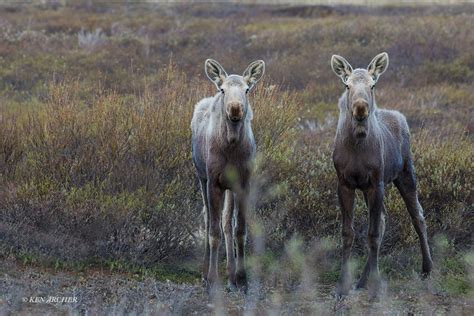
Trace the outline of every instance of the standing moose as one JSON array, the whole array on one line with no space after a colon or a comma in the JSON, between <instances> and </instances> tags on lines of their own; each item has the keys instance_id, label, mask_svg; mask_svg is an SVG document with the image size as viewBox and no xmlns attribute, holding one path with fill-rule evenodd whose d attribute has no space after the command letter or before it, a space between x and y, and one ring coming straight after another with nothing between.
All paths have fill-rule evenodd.
<instances>
[{"instance_id":1,"label":"standing moose","mask_svg":"<svg viewBox=\"0 0 474 316\"><path fill-rule=\"evenodd\" d=\"M379 280L378 255L385 228L384 187L393 181L403 199L419 238L423 258L422 269L424 275L428 275L432 268L432 261L428 245L426 227L422 208L418 200L415 175L410 147L409 130L405 117L397 111L378 109L375 102L374 88L379 77L388 67L388 53L381 53L372 60L367 69L352 69L351 65L341 56L333 55L331 61L332 69L345 85L346 90L339 100L339 117L333 155L333 160L338 179L337 193L342 213L342 233L343 245L341 274L338 289L338 295L346 295L350 289L349 260L354 237L353 220L355 189L362 190L369 213L368 242L368 260L356 288L366 288L369 280L374 282L374 290L378 288Z\"/></svg>"},{"instance_id":2,"label":"standing moose","mask_svg":"<svg viewBox=\"0 0 474 316\"><path fill-rule=\"evenodd\" d=\"M256 147L251 126L252 112L248 99L248 93L263 76L265 69L265 63L260 60L251 63L242 75L228 75L220 64L216 60L208 59L205 63L205 70L207 77L217 86L218 92L214 97L206 98L196 104L191 124L192 134L192 157L200 183L204 206L206 235L203 271L203 277L209 291L214 289L218 279L218 251L221 239L221 218L224 232L227 260L228 284L231 290L237 288L247 291L247 277L244 264L245 243L246 235L246 214L248 206L249 184L252 162L255 155ZM232 220L235 215L235 228L236 248L234 253L234 246Z\"/></svg>"}]
</instances>

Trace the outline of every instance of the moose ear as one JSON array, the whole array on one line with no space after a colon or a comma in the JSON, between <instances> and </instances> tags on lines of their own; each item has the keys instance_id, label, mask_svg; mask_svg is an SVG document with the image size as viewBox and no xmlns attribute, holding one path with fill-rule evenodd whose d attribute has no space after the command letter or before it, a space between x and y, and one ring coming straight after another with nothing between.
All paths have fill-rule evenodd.
<instances>
[{"instance_id":1,"label":"moose ear","mask_svg":"<svg viewBox=\"0 0 474 316\"><path fill-rule=\"evenodd\" d=\"M369 74L374 80L376 82L381 74L387 69L389 62L389 58L387 53L383 51L383 53L378 54L371 62L368 67L367 70Z\"/></svg>"},{"instance_id":2,"label":"moose ear","mask_svg":"<svg viewBox=\"0 0 474 316\"><path fill-rule=\"evenodd\" d=\"M224 81L227 76L227 74L222 66L216 61L212 59L207 59L205 62L205 71L207 76L216 86L219 91Z\"/></svg>"},{"instance_id":3,"label":"moose ear","mask_svg":"<svg viewBox=\"0 0 474 316\"><path fill-rule=\"evenodd\" d=\"M250 89L261 79L265 71L265 64L263 60L258 60L251 63L244 72L243 75L244 79L247 83Z\"/></svg>"},{"instance_id":4,"label":"moose ear","mask_svg":"<svg viewBox=\"0 0 474 316\"><path fill-rule=\"evenodd\" d=\"M344 84L346 83L347 79L352 73L353 69L352 67L346 59L341 56L337 55L333 55L331 59L331 66L333 70L338 77L340 77Z\"/></svg>"}]
</instances>

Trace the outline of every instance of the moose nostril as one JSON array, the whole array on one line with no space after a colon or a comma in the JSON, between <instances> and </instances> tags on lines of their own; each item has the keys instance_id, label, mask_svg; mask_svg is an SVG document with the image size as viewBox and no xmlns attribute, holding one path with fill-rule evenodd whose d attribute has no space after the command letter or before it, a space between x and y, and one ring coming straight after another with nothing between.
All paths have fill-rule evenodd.
<instances>
[{"instance_id":1,"label":"moose nostril","mask_svg":"<svg viewBox=\"0 0 474 316\"><path fill-rule=\"evenodd\" d=\"M239 103L231 103L228 109L228 115L231 120L235 122L240 120L242 118L243 114L243 108L241 104Z\"/></svg>"},{"instance_id":2,"label":"moose nostril","mask_svg":"<svg viewBox=\"0 0 474 316\"><path fill-rule=\"evenodd\" d=\"M353 116L359 121L361 121L365 119L368 115L368 103L363 100L359 100L355 102L353 106Z\"/></svg>"}]
</instances>

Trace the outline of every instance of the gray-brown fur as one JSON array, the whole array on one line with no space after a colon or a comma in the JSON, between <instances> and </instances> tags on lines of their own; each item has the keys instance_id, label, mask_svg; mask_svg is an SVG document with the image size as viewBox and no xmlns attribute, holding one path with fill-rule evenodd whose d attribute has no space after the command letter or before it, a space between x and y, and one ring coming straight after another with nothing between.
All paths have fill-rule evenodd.
<instances>
[{"instance_id":1,"label":"gray-brown fur","mask_svg":"<svg viewBox=\"0 0 474 316\"><path fill-rule=\"evenodd\" d=\"M353 69L345 59L336 55L332 56L331 64L334 71L341 79L346 86L346 90L339 100L340 112L333 155L333 159L338 179L338 194L342 215L342 235L343 241L342 264L338 294L343 295L347 294L351 286L351 279L349 271L349 260L354 237L353 218L355 190L359 189L363 191L366 204L369 208L368 257L364 270L356 288L366 288L370 280L372 292L377 293L379 281L378 256L384 232L386 211L383 202L385 185L393 182L399 191L405 203L415 229L419 237L423 259L422 270L425 275L429 274L432 268L432 262L427 240L426 226L421 205L418 200L415 175L410 147L409 130L405 117L399 112L395 111L378 109L375 102L374 87L379 77L388 67L388 54L382 53L375 57L366 69Z\"/></svg>"},{"instance_id":2,"label":"gray-brown fur","mask_svg":"<svg viewBox=\"0 0 474 316\"><path fill-rule=\"evenodd\" d=\"M262 76L265 69L263 61L258 61L251 63L242 76L236 75L228 76L220 64L213 60L208 59L205 63L206 74L216 86L219 92L213 97L203 99L196 105L191 125L192 133L192 155L201 187L203 197L206 233L205 252L203 270L203 277L207 284L208 289L212 289L218 281L218 251L221 239L221 225L224 231L227 259L227 270L229 286L247 290L247 277L244 265L245 242L246 236L246 214L248 206L249 182L251 174L252 161L255 155L256 148L251 126L252 112L248 99L248 93ZM231 224L235 217L235 227Z\"/></svg>"}]
</instances>

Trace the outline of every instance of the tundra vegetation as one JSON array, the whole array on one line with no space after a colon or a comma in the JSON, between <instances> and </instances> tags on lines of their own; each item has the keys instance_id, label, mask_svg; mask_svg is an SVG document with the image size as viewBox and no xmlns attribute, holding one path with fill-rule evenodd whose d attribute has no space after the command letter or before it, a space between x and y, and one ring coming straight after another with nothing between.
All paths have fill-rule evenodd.
<instances>
[{"instance_id":1,"label":"tundra vegetation","mask_svg":"<svg viewBox=\"0 0 474 316\"><path fill-rule=\"evenodd\" d=\"M81 1L64 4L57 2L24 5L8 3L0 5L0 272L8 277L0 279L0 309L40 313L49 308L78 310L87 309L130 312L159 311L227 311L324 312L330 307L355 312L472 312L474 183L473 153L474 7L470 4L442 6L292 6L197 4L95 4ZM431 277L421 281L418 238L401 197L393 186L385 188L386 229L380 251L381 301L370 303L365 299L366 291L351 293L346 301L336 303L331 296L339 279L341 218L336 191L337 179L331 156L337 123L341 83L333 74L329 61L333 54L348 56L353 65L366 65L376 53L386 51L390 57L390 67L376 87L376 96L379 107L401 111L408 121L420 203L423 207L433 262ZM202 199L191 155L191 120L195 103L216 92L203 73L202 61L210 57L219 61L231 73L240 73L251 60L264 59L267 73L249 95L254 116L252 128L257 146L254 175L249 192L247 269L250 295L221 293L209 306L200 282L204 245ZM369 218L362 194L355 194L353 254L348 266L357 278L365 259ZM42 294L78 295L78 305L21 304L21 297ZM223 276L226 262L219 261L219 268Z\"/></svg>"}]
</instances>

